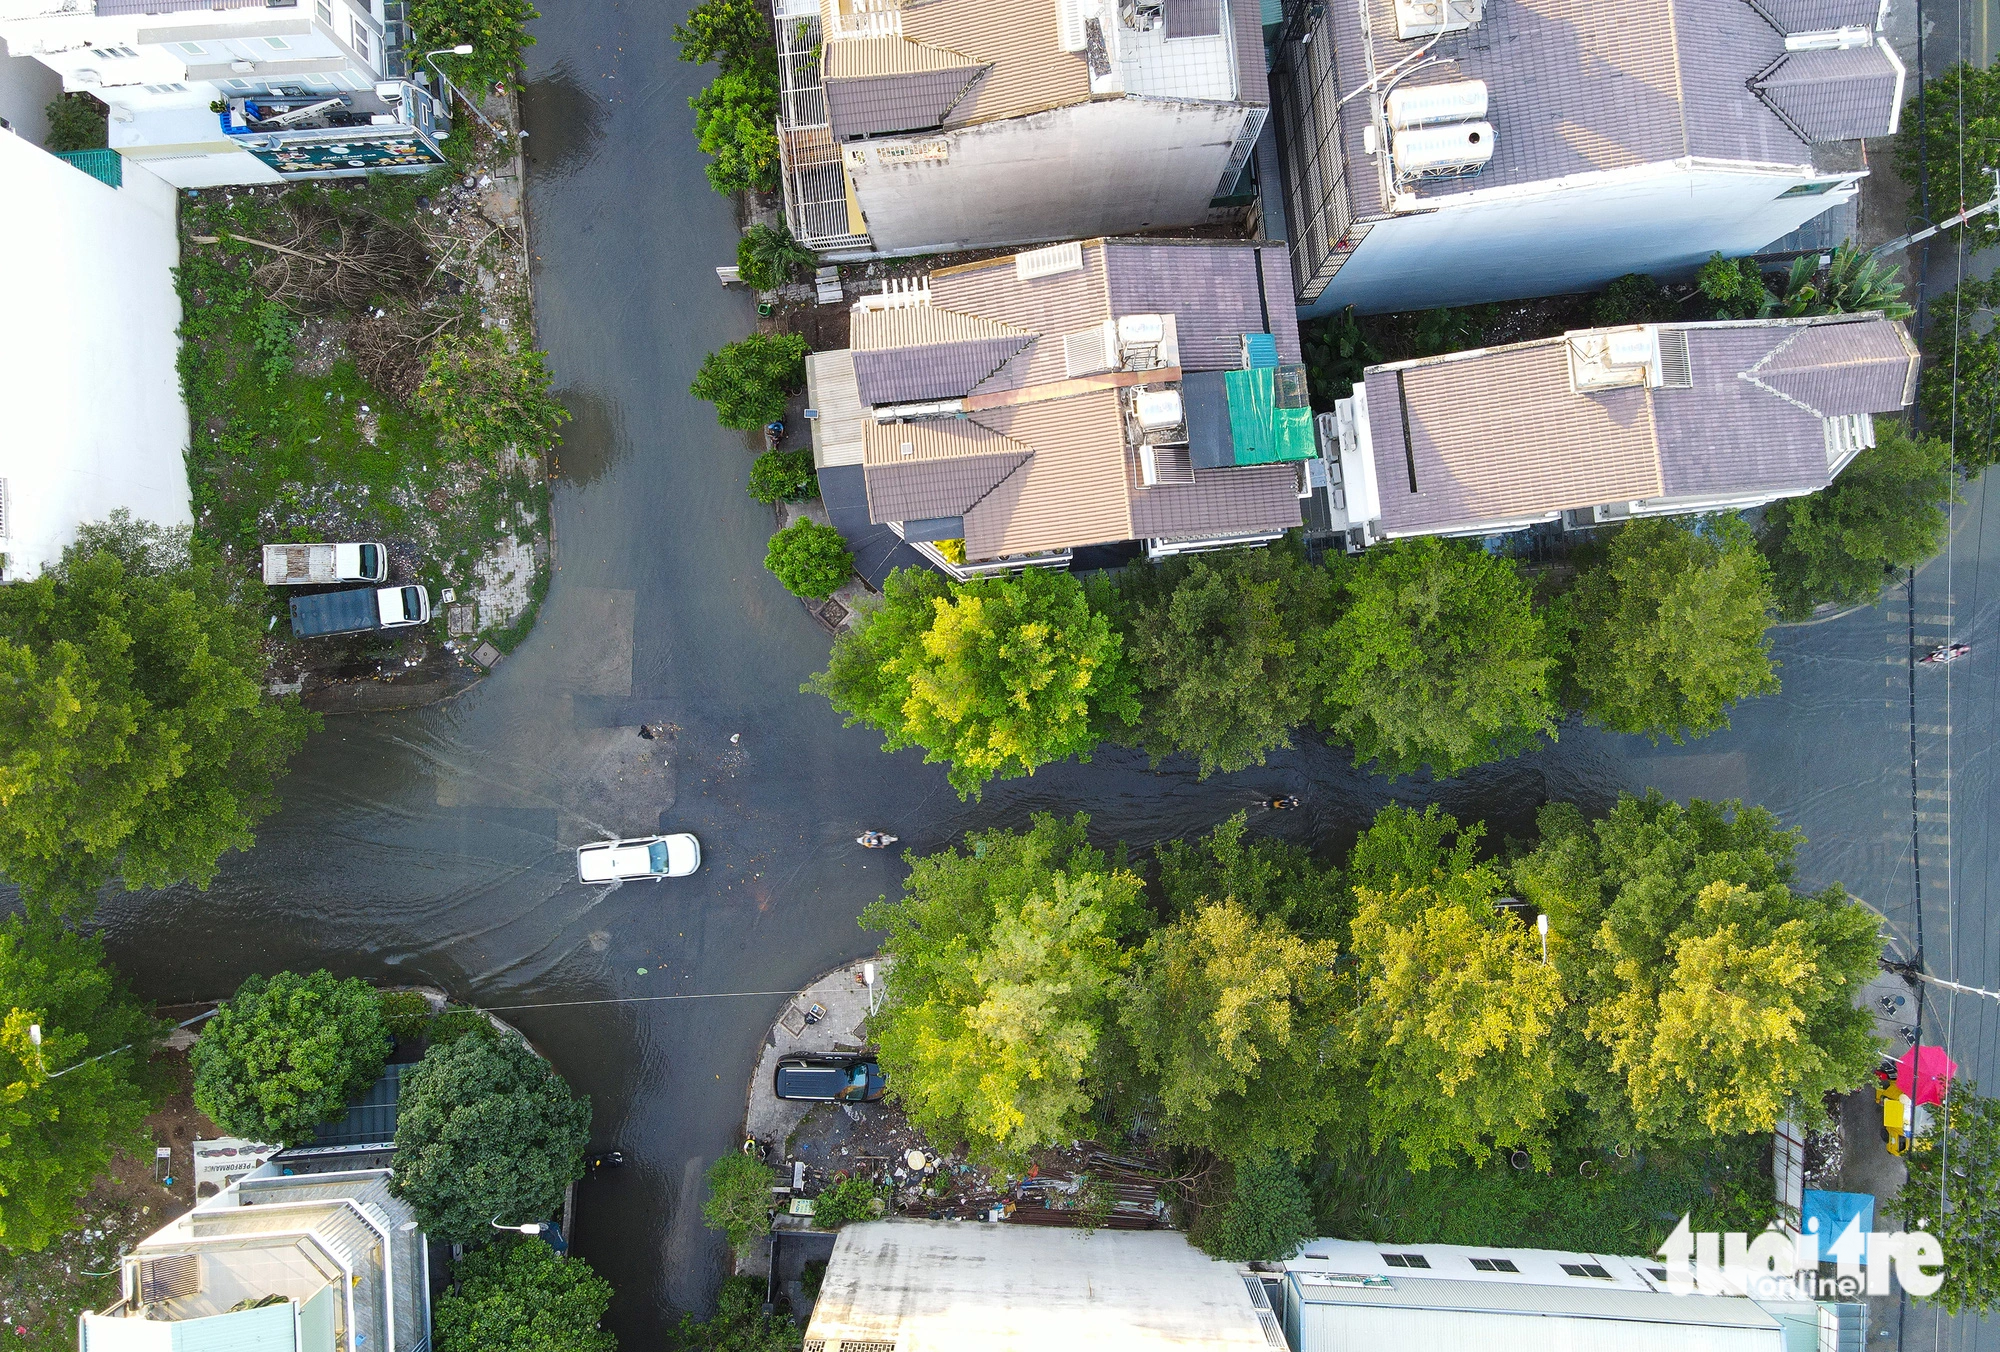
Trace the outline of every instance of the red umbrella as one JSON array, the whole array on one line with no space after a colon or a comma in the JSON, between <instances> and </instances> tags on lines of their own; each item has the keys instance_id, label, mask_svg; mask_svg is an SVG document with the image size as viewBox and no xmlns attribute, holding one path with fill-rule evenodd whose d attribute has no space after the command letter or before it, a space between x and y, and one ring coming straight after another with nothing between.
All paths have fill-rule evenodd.
<instances>
[{"instance_id":1,"label":"red umbrella","mask_svg":"<svg viewBox=\"0 0 2000 1352\"><path fill-rule=\"evenodd\" d=\"M1950 1081L1958 1068L1941 1046L1927 1046L1910 1048L1897 1062L1897 1086L1900 1093L1910 1096L1915 1105L1942 1103ZM1916 1085L1914 1094L1911 1089L1913 1077Z\"/></svg>"}]
</instances>

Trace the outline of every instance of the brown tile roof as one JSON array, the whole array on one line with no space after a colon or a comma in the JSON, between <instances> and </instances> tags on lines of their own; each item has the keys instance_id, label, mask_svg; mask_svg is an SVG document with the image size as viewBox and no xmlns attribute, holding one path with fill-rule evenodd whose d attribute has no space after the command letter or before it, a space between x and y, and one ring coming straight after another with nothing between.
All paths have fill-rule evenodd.
<instances>
[{"instance_id":1,"label":"brown tile roof","mask_svg":"<svg viewBox=\"0 0 2000 1352\"><path fill-rule=\"evenodd\" d=\"M1880 45L1855 48L1788 52L1749 85L1796 132L1810 141L1837 141L1885 135L1896 110L1896 97L1903 84L1895 64Z\"/></svg>"},{"instance_id":2,"label":"brown tile roof","mask_svg":"<svg viewBox=\"0 0 2000 1352\"><path fill-rule=\"evenodd\" d=\"M1000 120L1081 102L1091 98L1089 69L1082 54L1063 51L1059 45L1057 0L915 0L902 8L902 29L905 39L957 51L990 68L967 100L953 108L947 120L952 125Z\"/></svg>"},{"instance_id":3,"label":"brown tile roof","mask_svg":"<svg viewBox=\"0 0 2000 1352\"><path fill-rule=\"evenodd\" d=\"M1045 336L979 386L981 390L1017 388L1065 379L1066 373L1062 336L1080 332L1114 317L1111 313L1103 241L1095 241L1082 246L1083 269L1021 281L1012 256L939 270L930 275L930 288L934 306L971 314Z\"/></svg>"},{"instance_id":4,"label":"brown tile roof","mask_svg":"<svg viewBox=\"0 0 2000 1352\"><path fill-rule=\"evenodd\" d=\"M1572 393L1565 345L1560 339L1489 352L1477 358L1366 374L1369 416L1376 447L1377 481L1384 525L1393 530L1464 521L1502 519L1660 494L1661 482L1651 411L1643 390L1622 389L1581 397Z\"/></svg>"},{"instance_id":5,"label":"brown tile roof","mask_svg":"<svg viewBox=\"0 0 2000 1352\"><path fill-rule=\"evenodd\" d=\"M1128 477L1134 538L1175 538L1286 529L1302 525L1300 500L1297 495L1297 467L1287 464L1221 469L1196 469L1194 485L1140 487L1136 458L1128 456Z\"/></svg>"},{"instance_id":6,"label":"brown tile roof","mask_svg":"<svg viewBox=\"0 0 2000 1352\"><path fill-rule=\"evenodd\" d=\"M982 558L1132 539L1130 504L1126 489L1124 424L1120 393L1113 390L1050 402L1021 405L980 414L986 426L1035 450L1025 465L965 514L968 558Z\"/></svg>"},{"instance_id":7,"label":"brown tile roof","mask_svg":"<svg viewBox=\"0 0 2000 1352\"><path fill-rule=\"evenodd\" d=\"M1828 481L1824 416L1898 411L1909 397L1917 350L1900 324L1876 318L1836 317L1818 321L1761 321L1671 326L1688 340L1691 387L1617 388L1580 394L1571 388L1564 338L1367 371L1365 384L1383 526L1395 533L1526 517L1629 499L1811 490Z\"/></svg>"}]
</instances>

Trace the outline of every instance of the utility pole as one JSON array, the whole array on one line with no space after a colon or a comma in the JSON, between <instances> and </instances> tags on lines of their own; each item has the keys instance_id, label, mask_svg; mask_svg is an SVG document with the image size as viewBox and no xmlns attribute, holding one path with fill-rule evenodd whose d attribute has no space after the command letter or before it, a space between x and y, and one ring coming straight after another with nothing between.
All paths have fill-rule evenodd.
<instances>
[{"instance_id":1,"label":"utility pole","mask_svg":"<svg viewBox=\"0 0 2000 1352\"><path fill-rule=\"evenodd\" d=\"M1956 215L1923 230L1895 238L1870 251L1869 258L1876 258L1922 242L1946 230L1962 224L1984 213L2000 211L2000 169L1991 170L1995 183L1995 195L1983 203L1961 211Z\"/></svg>"}]
</instances>

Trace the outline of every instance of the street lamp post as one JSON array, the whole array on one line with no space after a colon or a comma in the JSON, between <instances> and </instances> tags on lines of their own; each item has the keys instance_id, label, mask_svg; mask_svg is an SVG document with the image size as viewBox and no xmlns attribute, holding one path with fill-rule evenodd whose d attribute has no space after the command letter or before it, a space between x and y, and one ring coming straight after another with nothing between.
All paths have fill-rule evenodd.
<instances>
[{"instance_id":1,"label":"street lamp post","mask_svg":"<svg viewBox=\"0 0 2000 1352\"><path fill-rule=\"evenodd\" d=\"M490 1222L493 1228L504 1231L515 1232L530 1236L538 1236L545 1227L545 1223L532 1223L517 1225L502 1225L495 1216Z\"/></svg>"},{"instance_id":2,"label":"street lamp post","mask_svg":"<svg viewBox=\"0 0 2000 1352\"><path fill-rule=\"evenodd\" d=\"M442 54L469 55L476 49L470 44L460 44L453 47L427 52L422 59L436 73L446 89L457 93L476 117L486 125L497 137L501 135L500 129L480 111L478 107L463 90L458 89L440 67L434 63L433 58Z\"/></svg>"},{"instance_id":3,"label":"street lamp post","mask_svg":"<svg viewBox=\"0 0 2000 1352\"><path fill-rule=\"evenodd\" d=\"M1548 944L1549 922L1548 916L1545 912L1537 915L1537 929L1540 936L1542 951L1542 960L1546 966L1548 962Z\"/></svg>"}]
</instances>

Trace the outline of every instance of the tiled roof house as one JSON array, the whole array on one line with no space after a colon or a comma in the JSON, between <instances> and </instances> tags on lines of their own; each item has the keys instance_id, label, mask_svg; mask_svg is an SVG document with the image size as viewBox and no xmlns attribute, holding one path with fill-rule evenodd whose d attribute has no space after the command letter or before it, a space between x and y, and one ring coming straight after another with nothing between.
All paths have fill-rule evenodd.
<instances>
[{"instance_id":1,"label":"tiled roof house","mask_svg":"<svg viewBox=\"0 0 2000 1352\"><path fill-rule=\"evenodd\" d=\"M779 131L786 213L794 235L836 258L1035 242L1122 230L1195 224L1209 219L1212 200L1232 193L1267 117L1269 99L1259 6L1250 0L779 0L775 7L782 85Z\"/></svg>"},{"instance_id":2,"label":"tiled roof house","mask_svg":"<svg viewBox=\"0 0 2000 1352\"><path fill-rule=\"evenodd\" d=\"M1626 272L1689 269L1710 255L1755 253L1854 193L1867 167L1858 139L1894 133L1904 92L1904 69L1881 32L1885 0L1637 0L1613 9L1579 0L1368 0L1325 6L1281 43L1273 63L1287 222L1299 299L1308 315L1354 305L1363 313L1587 290Z\"/></svg>"},{"instance_id":3,"label":"tiled roof house","mask_svg":"<svg viewBox=\"0 0 2000 1352\"><path fill-rule=\"evenodd\" d=\"M962 541L964 565L1053 561L1076 547L1145 540L1156 554L1273 536L1299 524L1304 462L1315 455L1282 245L1109 239L1057 246L933 272L922 289L861 301L853 314L849 349L816 355L811 367L817 455L823 478L860 471L870 521L893 524L912 542Z\"/></svg>"},{"instance_id":4,"label":"tiled roof house","mask_svg":"<svg viewBox=\"0 0 2000 1352\"><path fill-rule=\"evenodd\" d=\"M1739 509L1824 488L1875 437L1873 415L1898 412L1914 400L1919 354L1902 323L1864 315L1579 330L1546 340L1373 367L1320 423L1323 443L1339 450L1324 508L1352 546L1415 535L1490 535L1546 521L1588 525L1641 516Z\"/></svg>"}]
</instances>

